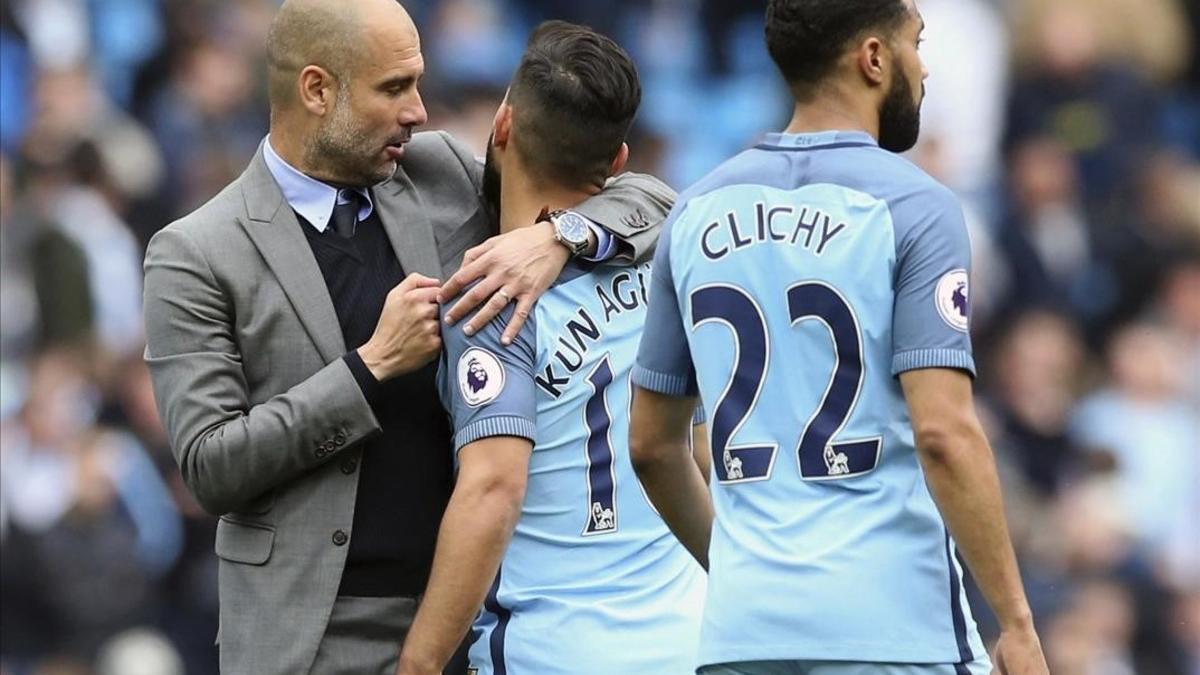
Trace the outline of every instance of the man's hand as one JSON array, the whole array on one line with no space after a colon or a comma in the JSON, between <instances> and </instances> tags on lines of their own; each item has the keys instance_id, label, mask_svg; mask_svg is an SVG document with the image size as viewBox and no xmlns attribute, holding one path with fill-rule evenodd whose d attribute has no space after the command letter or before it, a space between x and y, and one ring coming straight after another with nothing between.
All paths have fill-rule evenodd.
<instances>
[{"instance_id":1,"label":"man's hand","mask_svg":"<svg viewBox=\"0 0 1200 675\"><path fill-rule=\"evenodd\" d=\"M371 339L358 350L360 357L376 379L382 382L420 368L436 357L441 348L440 329L438 318L439 307L436 301L439 281L414 273L409 275L388 293L381 315Z\"/></svg>"},{"instance_id":2,"label":"man's hand","mask_svg":"<svg viewBox=\"0 0 1200 675\"><path fill-rule=\"evenodd\" d=\"M1002 630L996 648L994 661L995 673L999 675L1048 675L1049 671L1040 643L1032 624L1027 627L1010 630Z\"/></svg>"},{"instance_id":3,"label":"man's hand","mask_svg":"<svg viewBox=\"0 0 1200 675\"><path fill-rule=\"evenodd\" d=\"M536 302L558 277L569 258L568 250L555 240L553 226L544 221L490 239L466 252L462 268L443 285L437 298L442 304L454 298L473 282L478 281L446 314L447 323L452 325L478 307L479 311L464 327L464 332L470 336L483 327L515 300L517 304L516 310L502 337L502 342L507 345L517 336Z\"/></svg>"}]
</instances>

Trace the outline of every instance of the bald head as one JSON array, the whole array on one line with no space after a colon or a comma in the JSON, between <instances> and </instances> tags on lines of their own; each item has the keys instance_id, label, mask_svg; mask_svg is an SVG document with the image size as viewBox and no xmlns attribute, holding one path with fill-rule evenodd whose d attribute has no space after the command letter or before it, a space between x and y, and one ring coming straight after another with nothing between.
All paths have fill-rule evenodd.
<instances>
[{"instance_id":1,"label":"bald head","mask_svg":"<svg viewBox=\"0 0 1200 675\"><path fill-rule=\"evenodd\" d=\"M416 34L415 26L404 8L395 0L285 0L272 23L267 45L269 98L273 109L280 110L293 106L297 100L297 78L303 69L311 65L325 69L344 86L356 71L363 58L363 47L371 27L382 27Z\"/></svg>"}]
</instances>

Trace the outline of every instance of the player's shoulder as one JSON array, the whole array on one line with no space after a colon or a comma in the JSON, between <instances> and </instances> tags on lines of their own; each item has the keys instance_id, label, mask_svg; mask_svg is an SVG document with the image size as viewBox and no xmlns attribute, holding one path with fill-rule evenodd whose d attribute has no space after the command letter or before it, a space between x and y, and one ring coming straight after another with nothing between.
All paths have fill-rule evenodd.
<instances>
[{"instance_id":1,"label":"player's shoulder","mask_svg":"<svg viewBox=\"0 0 1200 675\"><path fill-rule=\"evenodd\" d=\"M446 314L464 295L460 295L439 307L439 317L444 351L448 356L455 358L471 349L504 350L512 347L503 343L502 338L507 327L514 318L516 307L515 303L511 303L489 322L468 335L465 330L468 321L478 313L479 307L452 325L446 323ZM537 311L530 313L514 341L515 347L527 349L529 345L536 344Z\"/></svg>"},{"instance_id":2,"label":"player's shoulder","mask_svg":"<svg viewBox=\"0 0 1200 675\"><path fill-rule=\"evenodd\" d=\"M957 199L952 191L920 167L905 157L875 146L857 149L864 154L864 165L871 166L870 180L880 185L885 196L891 200L911 198L925 198L932 199L939 203L957 203Z\"/></svg>"},{"instance_id":3,"label":"player's shoulder","mask_svg":"<svg viewBox=\"0 0 1200 675\"><path fill-rule=\"evenodd\" d=\"M877 147L858 148L870 170L864 174L864 191L887 203L898 246L909 237L934 230L947 233L965 228L961 203L955 193L921 168L903 156Z\"/></svg>"}]
</instances>

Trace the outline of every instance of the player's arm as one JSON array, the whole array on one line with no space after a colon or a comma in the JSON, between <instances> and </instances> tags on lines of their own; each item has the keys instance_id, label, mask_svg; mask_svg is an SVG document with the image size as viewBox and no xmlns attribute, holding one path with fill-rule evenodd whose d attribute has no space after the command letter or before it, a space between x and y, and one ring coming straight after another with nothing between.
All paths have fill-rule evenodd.
<instances>
[{"instance_id":1,"label":"player's arm","mask_svg":"<svg viewBox=\"0 0 1200 675\"><path fill-rule=\"evenodd\" d=\"M700 458L693 454L692 419L696 404L696 398L665 395L638 386L635 391L631 420L630 449L633 466L651 501L673 533L698 562L707 570L709 541L713 518L713 510L705 475L701 473Z\"/></svg>"},{"instance_id":2,"label":"player's arm","mask_svg":"<svg viewBox=\"0 0 1200 675\"><path fill-rule=\"evenodd\" d=\"M1048 672L1036 635L1005 522L997 473L991 451L975 413L970 382L974 369L969 333L970 244L958 200L945 188L924 191L893 205L895 222L909 224L897 239L897 269L893 327L893 374L899 377L912 419L918 454L929 489L951 534L1002 626L997 662L1003 674L1044 675Z\"/></svg>"},{"instance_id":3,"label":"player's arm","mask_svg":"<svg viewBox=\"0 0 1200 675\"><path fill-rule=\"evenodd\" d=\"M495 576L520 514L532 444L527 438L496 436L469 443L458 452L460 466L455 487L441 524L429 585L402 651L397 671L397 675L421 675L441 673L471 625Z\"/></svg>"},{"instance_id":4,"label":"player's arm","mask_svg":"<svg viewBox=\"0 0 1200 675\"><path fill-rule=\"evenodd\" d=\"M949 369L933 368L904 372L900 378L914 428L918 453L929 489L955 541L984 596L997 617L1002 631L1000 656L1024 654L1025 663L1008 663L1001 672L1022 673L1045 673L1046 669L1006 524L999 482L992 451L975 413L970 378L965 372ZM1004 650L1010 644L1014 649Z\"/></svg>"},{"instance_id":5,"label":"player's arm","mask_svg":"<svg viewBox=\"0 0 1200 675\"><path fill-rule=\"evenodd\" d=\"M676 297L671 266L671 231L686 210L686 203L680 202L668 219L654 262L648 309L633 378L636 385L631 416L630 449L633 466L651 501L673 533L706 570L713 510L706 482L707 468L702 475L700 459L694 453L693 422L697 412L697 390L694 371L679 304Z\"/></svg>"},{"instance_id":6,"label":"player's arm","mask_svg":"<svg viewBox=\"0 0 1200 675\"><path fill-rule=\"evenodd\" d=\"M501 346L500 337L513 312L512 307L473 336L467 336L460 325L443 330L444 350L438 380L441 399L452 419L458 468L454 490L440 526L431 575L424 598L402 650L396 673L406 675L441 673L473 621L496 574L519 517L526 486L528 465L536 432L536 407L533 369L536 355L535 320L528 321L510 347Z\"/></svg>"}]
</instances>

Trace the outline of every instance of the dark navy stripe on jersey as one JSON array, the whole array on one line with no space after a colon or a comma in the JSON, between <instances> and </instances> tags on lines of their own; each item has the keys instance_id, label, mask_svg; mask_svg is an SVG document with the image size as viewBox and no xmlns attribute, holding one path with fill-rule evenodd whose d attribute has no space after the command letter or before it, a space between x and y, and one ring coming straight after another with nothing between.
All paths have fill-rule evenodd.
<instances>
[{"instance_id":1,"label":"dark navy stripe on jersey","mask_svg":"<svg viewBox=\"0 0 1200 675\"><path fill-rule=\"evenodd\" d=\"M485 610L495 615L498 621L490 637L489 642L494 675L507 675L505 660L505 636L507 627L511 618L511 610L502 606L498 600L498 591L501 581L502 567L497 573L495 580L485 600L484 605Z\"/></svg>"},{"instance_id":2,"label":"dark navy stripe on jersey","mask_svg":"<svg viewBox=\"0 0 1200 675\"><path fill-rule=\"evenodd\" d=\"M824 150L867 146L871 144L860 142L837 142L823 145L799 146L780 146L768 144L762 144L755 146L755 149L769 151L790 151Z\"/></svg>"},{"instance_id":3,"label":"dark navy stripe on jersey","mask_svg":"<svg viewBox=\"0 0 1200 675\"><path fill-rule=\"evenodd\" d=\"M958 650L961 660L956 666L956 675L970 675L964 664L974 661L974 656L968 641L965 619L962 603L960 580L955 568L950 536L947 529L945 536L945 545L950 583L950 599L953 627Z\"/></svg>"}]
</instances>

